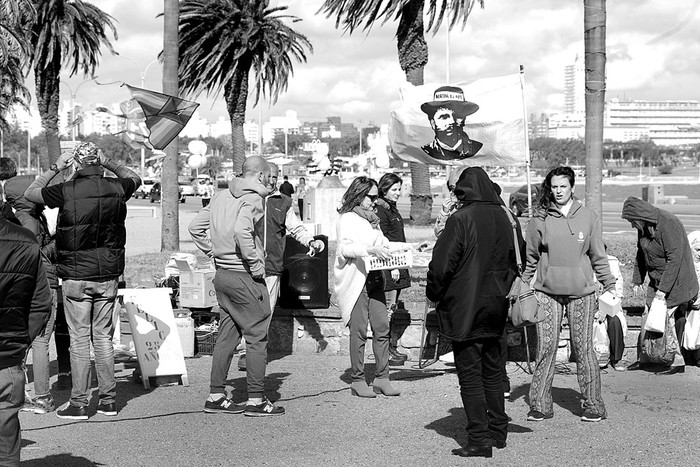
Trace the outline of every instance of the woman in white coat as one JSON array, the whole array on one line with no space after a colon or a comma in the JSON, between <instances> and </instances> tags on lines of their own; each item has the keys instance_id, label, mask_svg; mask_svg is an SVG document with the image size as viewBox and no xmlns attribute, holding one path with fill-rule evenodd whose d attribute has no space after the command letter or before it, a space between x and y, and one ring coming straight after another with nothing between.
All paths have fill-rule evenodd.
<instances>
[{"instance_id":1,"label":"woman in white coat","mask_svg":"<svg viewBox=\"0 0 700 467\"><path fill-rule=\"evenodd\" d=\"M389 323L384 292L384 277L382 271L369 271L368 260L370 256L390 260L389 242L382 233L379 227L379 219L374 210L374 204L378 196L377 182L370 178L362 176L355 178L343 196L342 205L338 210L340 216L337 222L337 237L338 241L334 271L334 284L344 324L350 328L351 391L352 395L371 398L378 394L397 396L401 393L393 387L389 380ZM372 343L376 367L372 391L366 384L364 370L364 356L368 321L372 331Z\"/></svg>"}]
</instances>

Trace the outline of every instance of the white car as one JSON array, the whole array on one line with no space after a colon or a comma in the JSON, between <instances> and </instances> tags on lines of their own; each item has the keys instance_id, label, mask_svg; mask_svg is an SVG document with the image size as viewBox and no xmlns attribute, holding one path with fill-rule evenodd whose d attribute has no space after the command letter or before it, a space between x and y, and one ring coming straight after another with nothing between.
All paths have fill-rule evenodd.
<instances>
[{"instance_id":1,"label":"white car","mask_svg":"<svg viewBox=\"0 0 700 467\"><path fill-rule=\"evenodd\" d=\"M154 184L158 182L158 180L154 178L147 178L142 178L142 184L138 188L133 195L134 198L137 199L140 197L144 200L150 196L150 191Z\"/></svg>"},{"instance_id":2,"label":"white car","mask_svg":"<svg viewBox=\"0 0 700 467\"><path fill-rule=\"evenodd\" d=\"M186 179L180 178L178 180L178 185L180 186L180 190L183 196L196 196L197 194L196 189L192 182Z\"/></svg>"}]
</instances>

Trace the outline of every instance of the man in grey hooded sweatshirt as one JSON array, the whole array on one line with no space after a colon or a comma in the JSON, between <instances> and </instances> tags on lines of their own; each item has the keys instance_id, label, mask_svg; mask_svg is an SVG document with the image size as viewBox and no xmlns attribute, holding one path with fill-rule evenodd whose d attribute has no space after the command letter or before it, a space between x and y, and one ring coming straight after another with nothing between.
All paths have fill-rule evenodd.
<instances>
[{"instance_id":1,"label":"man in grey hooded sweatshirt","mask_svg":"<svg viewBox=\"0 0 700 467\"><path fill-rule=\"evenodd\" d=\"M284 409L269 402L264 394L264 382L267 354L267 320L270 314L269 296L264 279L265 265L263 242L264 214L263 204L268 192L267 185L270 169L266 161L259 156L251 156L243 163L243 177L231 179L228 190L218 192L207 207L202 209L189 225L189 231L197 247L214 261L216 269L214 284L220 309L219 334L214 348L210 384L210 393L203 411L211 413L243 413L248 416L284 415ZM225 384L233 355L242 337L247 341L247 380L248 402L236 404L226 396Z\"/></svg>"}]
</instances>

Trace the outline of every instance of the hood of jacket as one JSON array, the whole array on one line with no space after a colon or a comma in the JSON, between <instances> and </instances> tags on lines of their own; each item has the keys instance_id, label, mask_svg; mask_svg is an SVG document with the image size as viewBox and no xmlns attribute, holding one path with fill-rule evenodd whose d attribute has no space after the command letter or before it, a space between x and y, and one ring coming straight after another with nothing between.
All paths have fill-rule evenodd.
<instances>
[{"instance_id":1,"label":"hood of jacket","mask_svg":"<svg viewBox=\"0 0 700 467\"><path fill-rule=\"evenodd\" d=\"M24 193L31 183L34 181L35 177L31 175L15 176L5 182L5 195L7 200L16 211L29 211L35 209L35 203L30 202L24 197Z\"/></svg>"},{"instance_id":2,"label":"hood of jacket","mask_svg":"<svg viewBox=\"0 0 700 467\"><path fill-rule=\"evenodd\" d=\"M264 185L258 181L241 177L237 177L229 180L229 189L234 198L240 198L243 196L251 194L256 194L264 198L269 194L269 190Z\"/></svg>"},{"instance_id":3,"label":"hood of jacket","mask_svg":"<svg viewBox=\"0 0 700 467\"><path fill-rule=\"evenodd\" d=\"M624 203L621 218L630 221L645 221L654 224L658 224L659 213L659 209L647 202L635 197L629 197Z\"/></svg>"},{"instance_id":4,"label":"hood of jacket","mask_svg":"<svg viewBox=\"0 0 700 467\"><path fill-rule=\"evenodd\" d=\"M485 171L479 167L471 167L464 170L461 174L457 182L454 192L455 196L465 205L476 202L482 202L490 204L499 204L499 197L495 190L492 182Z\"/></svg>"}]
</instances>

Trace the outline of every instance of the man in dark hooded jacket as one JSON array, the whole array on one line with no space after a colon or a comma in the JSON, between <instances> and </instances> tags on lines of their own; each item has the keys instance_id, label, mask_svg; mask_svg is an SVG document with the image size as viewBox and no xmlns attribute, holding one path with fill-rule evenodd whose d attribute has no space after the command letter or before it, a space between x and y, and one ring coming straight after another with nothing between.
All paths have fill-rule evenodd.
<instances>
[{"instance_id":1,"label":"man in dark hooded jacket","mask_svg":"<svg viewBox=\"0 0 700 467\"><path fill-rule=\"evenodd\" d=\"M676 317L676 326L672 328L675 335L668 336L668 345L675 348L675 357L670 369L661 373L670 375L684 372L685 364L680 348L679 335L685 321L685 312L698 294L699 287L694 267L692 254L683 224L678 217L647 202L630 196L623 205L622 218L628 220L638 231L638 247L632 280L635 296L641 292L646 276L650 278L646 296L646 304L649 308L654 300L664 301L670 317ZM638 369L644 364L641 360L629 366L629 370ZM637 355L641 355L641 346Z\"/></svg>"},{"instance_id":2,"label":"man in dark hooded jacket","mask_svg":"<svg viewBox=\"0 0 700 467\"><path fill-rule=\"evenodd\" d=\"M468 442L466 447L453 451L458 455L491 457L492 445L502 449L506 444L508 418L505 412L500 358L501 341L507 317L508 302L507 295L517 272L517 266L512 225L486 172L478 166L464 170L460 177L453 192L463 206L448 218L444 231L435 244L428 272L426 294L428 299L437 303L438 320L441 334L452 341L462 398L468 421Z\"/></svg>"}]
</instances>

